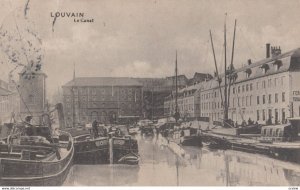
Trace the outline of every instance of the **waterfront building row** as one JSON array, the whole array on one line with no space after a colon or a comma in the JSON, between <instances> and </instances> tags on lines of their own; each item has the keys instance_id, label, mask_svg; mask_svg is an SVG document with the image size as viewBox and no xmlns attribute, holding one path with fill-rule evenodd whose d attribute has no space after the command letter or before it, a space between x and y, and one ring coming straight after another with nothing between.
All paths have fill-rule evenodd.
<instances>
[{"instance_id":1,"label":"waterfront building row","mask_svg":"<svg viewBox=\"0 0 300 190\"><path fill-rule=\"evenodd\" d=\"M300 80L300 49L296 49L283 54L279 48L272 48L270 53L270 46L267 44L267 57L260 61L253 63L249 59L246 66L234 70L231 74L233 82L228 87L229 103L228 101L229 108L228 112L229 118L240 123L243 121L251 120L260 123L265 123L268 121L274 123L285 123L287 117L291 117L300 116L300 89L297 84ZM224 110L223 106L224 96L224 75L220 75L221 83L219 84L217 77L210 80L193 85L196 90L189 95L194 97L194 106L190 105L186 102L184 106L193 107L193 117L207 117L212 121L222 121ZM165 101L165 115L169 116L173 114L175 110L174 101L170 95ZM178 95L178 103L186 97ZM182 118L185 112L180 109L178 109ZM185 91L185 89L181 89L180 92Z\"/></svg>"}]
</instances>

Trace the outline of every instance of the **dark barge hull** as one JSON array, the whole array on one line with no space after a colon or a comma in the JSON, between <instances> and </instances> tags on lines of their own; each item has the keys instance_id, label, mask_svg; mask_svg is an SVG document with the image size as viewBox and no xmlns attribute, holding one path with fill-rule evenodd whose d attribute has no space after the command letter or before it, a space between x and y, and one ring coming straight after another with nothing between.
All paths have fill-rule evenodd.
<instances>
[{"instance_id":1,"label":"dark barge hull","mask_svg":"<svg viewBox=\"0 0 300 190\"><path fill-rule=\"evenodd\" d=\"M106 164L110 163L110 159L109 140L111 140L107 137L104 137L100 138L89 140L76 141L74 144L75 149L74 162L76 164ZM136 154L138 154L138 146L136 140L131 140L123 138L113 137L113 163L118 163L119 160L126 155L127 155L132 152Z\"/></svg>"},{"instance_id":2,"label":"dark barge hull","mask_svg":"<svg viewBox=\"0 0 300 190\"><path fill-rule=\"evenodd\" d=\"M202 137L200 136L187 136L189 137L184 137L180 144L184 146L194 146L201 147L203 146L202 141Z\"/></svg>"},{"instance_id":3,"label":"dark barge hull","mask_svg":"<svg viewBox=\"0 0 300 190\"><path fill-rule=\"evenodd\" d=\"M300 163L300 148L286 147L268 146L268 144L264 145L263 143L253 144L255 143L247 143L239 141L230 140L226 139L226 137L213 136L208 134L204 134L203 137L204 141L208 144L210 148L221 149L228 149L246 152L266 155L270 157L282 160Z\"/></svg>"},{"instance_id":4,"label":"dark barge hull","mask_svg":"<svg viewBox=\"0 0 300 190\"><path fill-rule=\"evenodd\" d=\"M41 161L12 160L10 159L0 159L0 164L1 170L0 177L0 185L3 186L58 186L62 185L66 178L72 165L73 158L74 154L74 148L73 145L68 155L62 160L52 162L50 161L45 162Z\"/></svg>"},{"instance_id":5,"label":"dark barge hull","mask_svg":"<svg viewBox=\"0 0 300 190\"><path fill-rule=\"evenodd\" d=\"M103 139L98 139L87 141L79 141L74 143L75 152L74 161L75 164L105 164L109 163L109 153L108 138L101 138Z\"/></svg>"}]
</instances>

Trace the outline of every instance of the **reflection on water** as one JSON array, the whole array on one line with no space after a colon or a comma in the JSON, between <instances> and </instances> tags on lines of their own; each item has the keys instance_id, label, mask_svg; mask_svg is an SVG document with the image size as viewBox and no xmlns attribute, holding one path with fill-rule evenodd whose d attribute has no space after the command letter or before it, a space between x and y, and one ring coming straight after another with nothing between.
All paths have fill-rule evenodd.
<instances>
[{"instance_id":1,"label":"reflection on water","mask_svg":"<svg viewBox=\"0 0 300 190\"><path fill-rule=\"evenodd\" d=\"M100 185L107 186L113 185L118 186L128 186L132 185L141 186L197 186L210 186L263 185L276 185L274 186L291 185L296 186L300 185L300 165L281 161L269 158L265 156L228 150L224 151L213 151L207 148L185 147L178 152L170 149L163 145L167 143L164 139L155 137L143 137L137 136L139 143L139 151L141 158L139 166L117 165L77 165L73 166L64 185L79 185L88 186L86 185L96 186Z\"/></svg>"}]
</instances>

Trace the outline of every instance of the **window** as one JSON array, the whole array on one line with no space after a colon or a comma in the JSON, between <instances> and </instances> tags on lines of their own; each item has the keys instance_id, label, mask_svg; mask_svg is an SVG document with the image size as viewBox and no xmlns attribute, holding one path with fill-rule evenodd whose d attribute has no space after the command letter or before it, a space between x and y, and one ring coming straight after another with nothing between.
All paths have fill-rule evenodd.
<instances>
[{"instance_id":1,"label":"window","mask_svg":"<svg viewBox=\"0 0 300 190\"><path fill-rule=\"evenodd\" d=\"M250 91L252 91L253 90L252 83L250 85Z\"/></svg>"},{"instance_id":2,"label":"window","mask_svg":"<svg viewBox=\"0 0 300 190\"><path fill-rule=\"evenodd\" d=\"M264 122L265 120L265 110L263 110L263 113L262 118Z\"/></svg>"},{"instance_id":3,"label":"window","mask_svg":"<svg viewBox=\"0 0 300 190\"><path fill-rule=\"evenodd\" d=\"M281 120L282 118L282 123L285 123L285 109L283 107L282 112L282 117Z\"/></svg>"},{"instance_id":4,"label":"window","mask_svg":"<svg viewBox=\"0 0 300 190\"><path fill-rule=\"evenodd\" d=\"M268 87L271 87L272 85L271 86L272 80L273 79L268 79Z\"/></svg>"},{"instance_id":5,"label":"window","mask_svg":"<svg viewBox=\"0 0 300 190\"><path fill-rule=\"evenodd\" d=\"M264 80L262 83L262 88L266 88L266 82Z\"/></svg>"},{"instance_id":6,"label":"window","mask_svg":"<svg viewBox=\"0 0 300 190\"><path fill-rule=\"evenodd\" d=\"M271 104L271 94L269 94L269 104Z\"/></svg>"},{"instance_id":7,"label":"window","mask_svg":"<svg viewBox=\"0 0 300 190\"><path fill-rule=\"evenodd\" d=\"M285 77L283 77L285 76L281 77L281 85L285 84L284 83L284 81Z\"/></svg>"},{"instance_id":8,"label":"window","mask_svg":"<svg viewBox=\"0 0 300 190\"><path fill-rule=\"evenodd\" d=\"M246 87L246 91L250 90L249 89L249 85L247 83Z\"/></svg>"},{"instance_id":9,"label":"window","mask_svg":"<svg viewBox=\"0 0 300 190\"><path fill-rule=\"evenodd\" d=\"M242 92L244 92L245 88L243 84L242 88Z\"/></svg>"},{"instance_id":10,"label":"window","mask_svg":"<svg viewBox=\"0 0 300 190\"><path fill-rule=\"evenodd\" d=\"M257 121L261 120L260 119L259 110L257 110Z\"/></svg>"},{"instance_id":11,"label":"window","mask_svg":"<svg viewBox=\"0 0 300 190\"><path fill-rule=\"evenodd\" d=\"M265 104L265 95L263 95L263 104Z\"/></svg>"},{"instance_id":12,"label":"window","mask_svg":"<svg viewBox=\"0 0 300 190\"><path fill-rule=\"evenodd\" d=\"M252 104L252 95L250 95L250 107Z\"/></svg>"},{"instance_id":13,"label":"window","mask_svg":"<svg viewBox=\"0 0 300 190\"><path fill-rule=\"evenodd\" d=\"M264 129L263 134L265 137L267 134L267 129Z\"/></svg>"},{"instance_id":14,"label":"window","mask_svg":"<svg viewBox=\"0 0 300 190\"><path fill-rule=\"evenodd\" d=\"M235 94L235 86L233 89L233 94Z\"/></svg>"},{"instance_id":15,"label":"window","mask_svg":"<svg viewBox=\"0 0 300 190\"><path fill-rule=\"evenodd\" d=\"M246 105L245 104L245 97L242 97L242 106Z\"/></svg>"},{"instance_id":16,"label":"window","mask_svg":"<svg viewBox=\"0 0 300 190\"><path fill-rule=\"evenodd\" d=\"M233 107L235 107L235 98L233 98L232 103L233 103Z\"/></svg>"},{"instance_id":17,"label":"window","mask_svg":"<svg viewBox=\"0 0 300 190\"><path fill-rule=\"evenodd\" d=\"M259 82L257 82L257 91L259 88Z\"/></svg>"},{"instance_id":18,"label":"window","mask_svg":"<svg viewBox=\"0 0 300 190\"><path fill-rule=\"evenodd\" d=\"M279 79L275 78L274 81L274 86L277 86L277 82L278 84L277 80Z\"/></svg>"},{"instance_id":19,"label":"window","mask_svg":"<svg viewBox=\"0 0 300 190\"><path fill-rule=\"evenodd\" d=\"M285 92L282 92L282 102L285 102Z\"/></svg>"},{"instance_id":20,"label":"window","mask_svg":"<svg viewBox=\"0 0 300 190\"><path fill-rule=\"evenodd\" d=\"M246 96L246 106L248 106L249 102L249 98L250 97Z\"/></svg>"},{"instance_id":21,"label":"window","mask_svg":"<svg viewBox=\"0 0 300 190\"><path fill-rule=\"evenodd\" d=\"M272 109L269 109L268 112L268 119L272 119Z\"/></svg>"},{"instance_id":22,"label":"window","mask_svg":"<svg viewBox=\"0 0 300 190\"><path fill-rule=\"evenodd\" d=\"M238 93L240 93L240 85L238 88Z\"/></svg>"},{"instance_id":23,"label":"window","mask_svg":"<svg viewBox=\"0 0 300 190\"><path fill-rule=\"evenodd\" d=\"M278 93L275 93L275 103L278 103Z\"/></svg>"},{"instance_id":24,"label":"window","mask_svg":"<svg viewBox=\"0 0 300 190\"><path fill-rule=\"evenodd\" d=\"M261 104L260 103L260 98L261 97L257 96L257 105Z\"/></svg>"}]
</instances>

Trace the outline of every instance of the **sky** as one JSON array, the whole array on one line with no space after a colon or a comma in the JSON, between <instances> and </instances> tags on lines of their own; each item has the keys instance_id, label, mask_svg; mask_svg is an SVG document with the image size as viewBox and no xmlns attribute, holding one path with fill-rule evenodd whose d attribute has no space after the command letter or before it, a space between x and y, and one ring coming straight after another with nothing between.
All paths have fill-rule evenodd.
<instances>
[{"instance_id":1,"label":"sky","mask_svg":"<svg viewBox=\"0 0 300 190\"><path fill-rule=\"evenodd\" d=\"M148 77L163 77L174 75L175 52L178 51L178 66L179 74L184 74L188 77L192 77L195 72L200 72L213 74L215 69L209 35L209 30L212 30L218 66L221 72L224 68L224 24L226 19L227 33L227 58L230 63L232 45L234 20L237 19L236 41L233 64L237 67L241 67L251 58L253 63L266 57L265 44L270 43L275 46L281 46L282 53L300 47L300 0L294 0L285 1L279 0L172 0L35 0L1 0L0 5L0 16L1 30L5 30L16 36L20 37L24 40L34 40L33 47L42 50L37 52L41 57L42 70L47 74L47 90L49 98L63 85L72 79L74 67L77 77L97 76ZM74 18L58 17L53 27L53 18L50 12L83 12L85 19L94 19L93 23L74 23ZM6 81L9 72L15 67L16 63L10 61L3 47L0 53L0 78ZM22 52L21 44L7 42L0 38L2 44L8 43L10 48ZM28 28L36 33L40 41L35 40L32 35L26 33ZM29 62L24 57L17 60L24 65ZM13 73L17 79L19 66ZM32 60L36 60L37 55L30 55Z\"/></svg>"}]
</instances>

